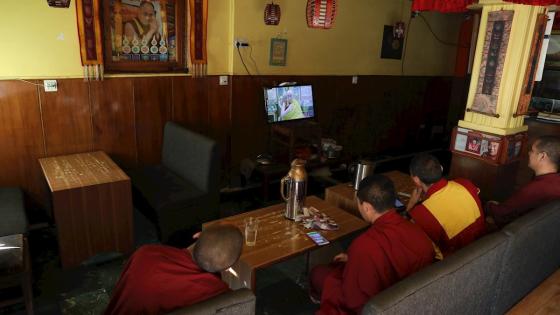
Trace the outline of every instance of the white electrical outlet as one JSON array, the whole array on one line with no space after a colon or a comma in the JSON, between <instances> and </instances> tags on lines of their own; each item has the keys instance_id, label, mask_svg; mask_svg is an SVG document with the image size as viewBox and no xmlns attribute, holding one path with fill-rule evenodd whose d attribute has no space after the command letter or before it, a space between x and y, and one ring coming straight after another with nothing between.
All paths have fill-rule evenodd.
<instances>
[{"instance_id":1,"label":"white electrical outlet","mask_svg":"<svg viewBox=\"0 0 560 315\"><path fill-rule=\"evenodd\" d=\"M228 85L228 76L222 75L224 76L219 76L219 85Z\"/></svg>"},{"instance_id":2,"label":"white electrical outlet","mask_svg":"<svg viewBox=\"0 0 560 315\"><path fill-rule=\"evenodd\" d=\"M353 76L352 77L352 84L357 84L358 82L358 77L359 76L355 75Z\"/></svg>"},{"instance_id":3,"label":"white electrical outlet","mask_svg":"<svg viewBox=\"0 0 560 315\"><path fill-rule=\"evenodd\" d=\"M56 92L57 90L57 81L55 80L44 80L44 86L45 92Z\"/></svg>"},{"instance_id":4,"label":"white electrical outlet","mask_svg":"<svg viewBox=\"0 0 560 315\"><path fill-rule=\"evenodd\" d=\"M247 39L245 38L236 38L234 41L234 48L240 47L239 48L248 46L249 44Z\"/></svg>"}]
</instances>

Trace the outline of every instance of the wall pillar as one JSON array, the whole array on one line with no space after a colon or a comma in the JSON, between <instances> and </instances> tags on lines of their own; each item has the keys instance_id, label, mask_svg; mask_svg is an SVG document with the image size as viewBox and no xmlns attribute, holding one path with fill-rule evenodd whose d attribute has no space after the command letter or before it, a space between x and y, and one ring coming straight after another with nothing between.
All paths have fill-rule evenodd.
<instances>
[{"instance_id":1,"label":"wall pillar","mask_svg":"<svg viewBox=\"0 0 560 315\"><path fill-rule=\"evenodd\" d=\"M481 190L481 198L486 199L503 199L512 193L516 181L510 179L515 177L521 153L526 143L528 127L524 123L524 116L530 100L536 68L546 21L546 7L515 4L498 0L481 0L470 9L481 9L480 24L473 65L472 77L469 90L464 119L459 122L453 133L451 148L453 155L451 169L451 177L469 177Z\"/></svg>"}]
</instances>

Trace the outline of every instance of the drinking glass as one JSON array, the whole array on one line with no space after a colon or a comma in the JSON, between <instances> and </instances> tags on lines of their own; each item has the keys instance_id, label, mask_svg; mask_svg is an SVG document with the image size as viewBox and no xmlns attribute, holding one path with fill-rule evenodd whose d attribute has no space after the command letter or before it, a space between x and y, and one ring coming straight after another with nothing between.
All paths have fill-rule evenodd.
<instances>
[{"instance_id":1,"label":"drinking glass","mask_svg":"<svg viewBox=\"0 0 560 315\"><path fill-rule=\"evenodd\" d=\"M245 227L245 239L246 245L250 246L254 246L256 244L256 240L259 220L256 218L250 217L244 219Z\"/></svg>"}]
</instances>

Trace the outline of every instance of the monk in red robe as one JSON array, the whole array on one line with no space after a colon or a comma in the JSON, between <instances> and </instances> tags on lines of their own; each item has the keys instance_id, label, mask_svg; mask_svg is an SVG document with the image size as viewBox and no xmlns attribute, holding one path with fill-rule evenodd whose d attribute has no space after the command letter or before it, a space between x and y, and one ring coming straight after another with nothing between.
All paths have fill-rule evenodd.
<instances>
[{"instance_id":1,"label":"monk in red robe","mask_svg":"<svg viewBox=\"0 0 560 315\"><path fill-rule=\"evenodd\" d=\"M427 154L420 154L413 158L410 165L411 176L417 187L412 194L407 208L414 222L421 227L435 244L439 259L469 244L486 233L486 228L484 214L478 194L479 189L468 180L464 179L447 180L442 177L442 166L434 156ZM417 204L424 193L424 200Z\"/></svg>"},{"instance_id":2,"label":"monk in red robe","mask_svg":"<svg viewBox=\"0 0 560 315\"><path fill-rule=\"evenodd\" d=\"M496 224L500 227L512 221L518 217L528 212L553 200L560 199L560 174L558 173L560 162L560 137L554 136L541 136L535 140L529 152L529 158L528 165L535 173L535 178L530 182L517 191L508 199L504 203L499 203L495 201L489 201L486 206L489 215L493 217Z\"/></svg>"},{"instance_id":3,"label":"monk in red robe","mask_svg":"<svg viewBox=\"0 0 560 315\"><path fill-rule=\"evenodd\" d=\"M228 286L215 274L232 266L239 258L243 243L242 233L236 227L229 225L221 225L205 229L200 235L196 243L188 249L181 249L160 245L146 245L137 250L128 261L114 290L112 298L104 314L164 314L172 311L207 299L229 290Z\"/></svg>"},{"instance_id":4,"label":"monk in red robe","mask_svg":"<svg viewBox=\"0 0 560 315\"><path fill-rule=\"evenodd\" d=\"M435 253L431 242L425 233L418 227L395 212L394 206L396 195L393 183L383 175L372 175L364 179L360 184L358 192L358 205L360 213L365 220L371 223L371 227L352 242L347 253L336 255L331 265L321 265L314 268L310 276L312 300L320 298L321 304L320 309L316 314L359 314L364 305L370 298L389 286L424 267L433 261Z\"/></svg>"}]
</instances>

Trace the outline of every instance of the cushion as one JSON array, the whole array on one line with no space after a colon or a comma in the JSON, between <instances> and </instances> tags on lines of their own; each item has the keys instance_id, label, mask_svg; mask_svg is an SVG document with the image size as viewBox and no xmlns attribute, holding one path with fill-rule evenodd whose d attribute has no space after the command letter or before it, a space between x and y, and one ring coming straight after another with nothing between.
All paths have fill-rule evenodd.
<instances>
[{"instance_id":1,"label":"cushion","mask_svg":"<svg viewBox=\"0 0 560 315\"><path fill-rule=\"evenodd\" d=\"M9 188L0 188L0 215L2 219L0 221L0 236L3 236L15 234L22 234L27 232L27 219L24 206L23 193L19 188L7 187Z\"/></svg>"},{"instance_id":2,"label":"cushion","mask_svg":"<svg viewBox=\"0 0 560 315\"><path fill-rule=\"evenodd\" d=\"M180 210L200 203L206 194L191 183L183 179L162 165L156 165L154 166L146 166L133 170L128 173L135 188L139 190L145 199L156 212L171 210Z\"/></svg>"}]
</instances>

